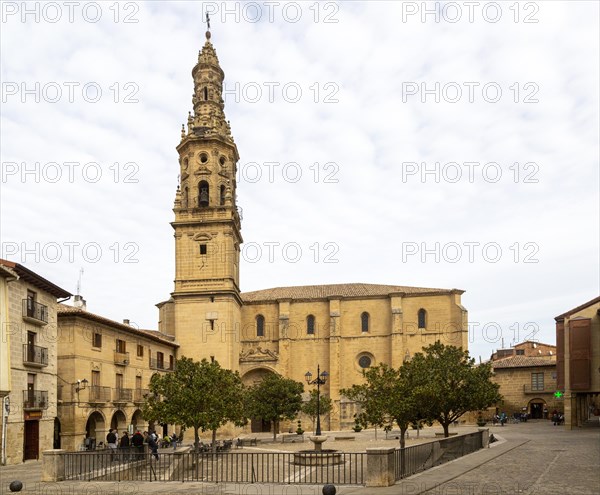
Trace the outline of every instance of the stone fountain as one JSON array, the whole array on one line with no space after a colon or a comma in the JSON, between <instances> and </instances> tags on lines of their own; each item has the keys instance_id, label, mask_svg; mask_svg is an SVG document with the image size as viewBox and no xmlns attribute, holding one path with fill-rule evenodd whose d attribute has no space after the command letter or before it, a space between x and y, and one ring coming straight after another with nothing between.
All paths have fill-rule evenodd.
<instances>
[{"instance_id":1,"label":"stone fountain","mask_svg":"<svg viewBox=\"0 0 600 495\"><path fill-rule=\"evenodd\" d=\"M294 453L294 464L298 465L313 466L328 466L344 463L341 453L334 449L323 449L322 444L326 441L328 437L324 435L316 435L308 438L314 443L314 449L301 450Z\"/></svg>"}]
</instances>

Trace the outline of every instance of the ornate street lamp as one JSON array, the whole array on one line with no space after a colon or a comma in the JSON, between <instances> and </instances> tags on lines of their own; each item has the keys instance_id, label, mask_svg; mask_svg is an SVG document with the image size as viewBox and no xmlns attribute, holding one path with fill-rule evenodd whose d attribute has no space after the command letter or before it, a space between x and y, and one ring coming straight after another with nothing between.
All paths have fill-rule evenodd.
<instances>
[{"instance_id":1,"label":"ornate street lamp","mask_svg":"<svg viewBox=\"0 0 600 495\"><path fill-rule=\"evenodd\" d=\"M320 385L324 385L327 381L328 375L327 371L320 372L320 365L318 365L317 370L317 377L312 381L312 374L309 370L305 375L306 382L310 385L317 384L317 415L316 436L321 436L320 413Z\"/></svg>"}]
</instances>

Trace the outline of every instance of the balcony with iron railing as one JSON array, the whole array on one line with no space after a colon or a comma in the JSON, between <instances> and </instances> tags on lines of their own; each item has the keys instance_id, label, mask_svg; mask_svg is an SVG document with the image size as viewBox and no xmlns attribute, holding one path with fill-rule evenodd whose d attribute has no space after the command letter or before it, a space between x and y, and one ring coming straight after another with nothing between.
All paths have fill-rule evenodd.
<instances>
[{"instance_id":1,"label":"balcony with iron railing","mask_svg":"<svg viewBox=\"0 0 600 495\"><path fill-rule=\"evenodd\" d=\"M23 390L23 406L24 410L31 410L48 409L48 391L34 390Z\"/></svg>"},{"instance_id":2,"label":"balcony with iron railing","mask_svg":"<svg viewBox=\"0 0 600 495\"><path fill-rule=\"evenodd\" d=\"M533 386L530 384L526 384L523 386L524 390L524 394L552 394L556 391L556 387L552 387L546 384L541 386Z\"/></svg>"},{"instance_id":3,"label":"balcony with iron railing","mask_svg":"<svg viewBox=\"0 0 600 495\"><path fill-rule=\"evenodd\" d=\"M48 307L35 301L31 299L22 299L22 315L23 319L31 323L38 325L44 325L48 323Z\"/></svg>"},{"instance_id":4,"label":"balcony with iron railing","mask_svg":"<svg viewBox=\"0 0 600 495\"><path fill-rule=\"evenodd\" d=\"M94 403L102 403L110 401L111 395L111 391L110 387L98 386L91 386L86 390L89 390L88 395L88 401Z\"/></svg>"},{"instance_id":5,"label":"balcony with iron railing","mask_svg":"<svg viewBox=\"0 0 600 495\"><path fill-rule=\"evenodd\" d=\"M146 401L148 396L149 396L150 392L148 389L135 389L134 392L134 397L133 401L137 403L141 403Z\"/></svg>"},{"instance_id":6,"label":"balcony with iron railing","mask_svg":"<svg viewBox=\"0 0 600 495\"><path fill-rule=\"evenodd\" d=\"M150 358L149 363L150 368L153 369L165 371L172 371L175 369L174 368L173 364L154 358Z\"/></svg>"},{"instance_id":7,"label":"balcony with iron railing","mask_svg":"<svg viewBox=\"0 0 600 495\"><path fill-rule=\"evenodd\" d=\"M27 344L23 344L23 363L28 366L37 367L43 367L48 366L48 349L43 347Z\"/></svg>"},{"instance_id":8,"label":"balcony with iron railing","mask_svg":"<svg viewBox=\"0 0 600 495\"><path fill-rule=\"evenodd\" d=\"M133 391L132 389L124 388L117 388L113 389L113 402L130 402L132 401Z\"/></svg>"},{"instance_id":9,"label":"balcony with iron railing","mask_svg":"<svg viewBox=\"0 0 600 495\"><path fill-rule=\"evenodd\" d=\"M129 352L122 352L114 351L114 361L115 365L126 366L130 363L129 356Z\"/></svg>"}]
</instances>

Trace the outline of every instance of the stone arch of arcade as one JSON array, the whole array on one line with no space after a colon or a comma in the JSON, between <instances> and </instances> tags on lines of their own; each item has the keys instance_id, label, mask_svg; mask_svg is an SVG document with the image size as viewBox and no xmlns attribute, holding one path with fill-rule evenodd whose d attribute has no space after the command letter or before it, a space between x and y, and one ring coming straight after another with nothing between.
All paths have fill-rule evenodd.
<instances>
[{"instance_id":1,"label":"stone arch of arcade","mask_svg":"<svg viewBox=\"0 0 600 495\"><path fill-rule=\"evenodd\" d=\"M105 418L103 414L99 411L93 411L88 417L86 424L86 442L89 442L94 445L98 445L102 440L103 442L107 431ZM90 447L90 445L86 443L86 447Z\"/></svg>"},{"instance_id":2,"label":"stone arch of arcade","mask_svg":"<svg viewBox=\"0 0 600 495\"><path fill-rule=\"evenodd\" d=\"M244 385L248 387L263 380L266 377L272 374L276 374L274 370L264 366L259 366L249 370L242 375L242 381ZM260 418L251 418L250 426L251 432L255 433L262 432L271 432L271 423Z\"/></svg>"}]
</instances>

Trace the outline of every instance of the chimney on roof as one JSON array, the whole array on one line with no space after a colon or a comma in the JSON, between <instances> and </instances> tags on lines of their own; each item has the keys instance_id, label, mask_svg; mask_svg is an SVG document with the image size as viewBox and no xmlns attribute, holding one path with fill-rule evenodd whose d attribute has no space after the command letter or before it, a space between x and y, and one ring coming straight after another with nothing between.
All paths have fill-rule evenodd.
<instances>
[{"instance_id":1,"label":"chimney on roof","mask_svg":"<svg viewBox=\"0 0 600 495\"><path fill-rule=\"evenodd\" d=\"M123 324L126 325L130 325L130 320L128 319L123 319Z\"/></svg>"},{"instance_id":2,"label":"chimney on roof","mask_svg":"<svg viewBox=\"0 0 600 495\"><path fill-rule=\"evenodd\" d=\"M74 298L74 307L81 309L86 312L87 308L86 302L81 295L75 295Z\"/></svg>"}]
</instances>

